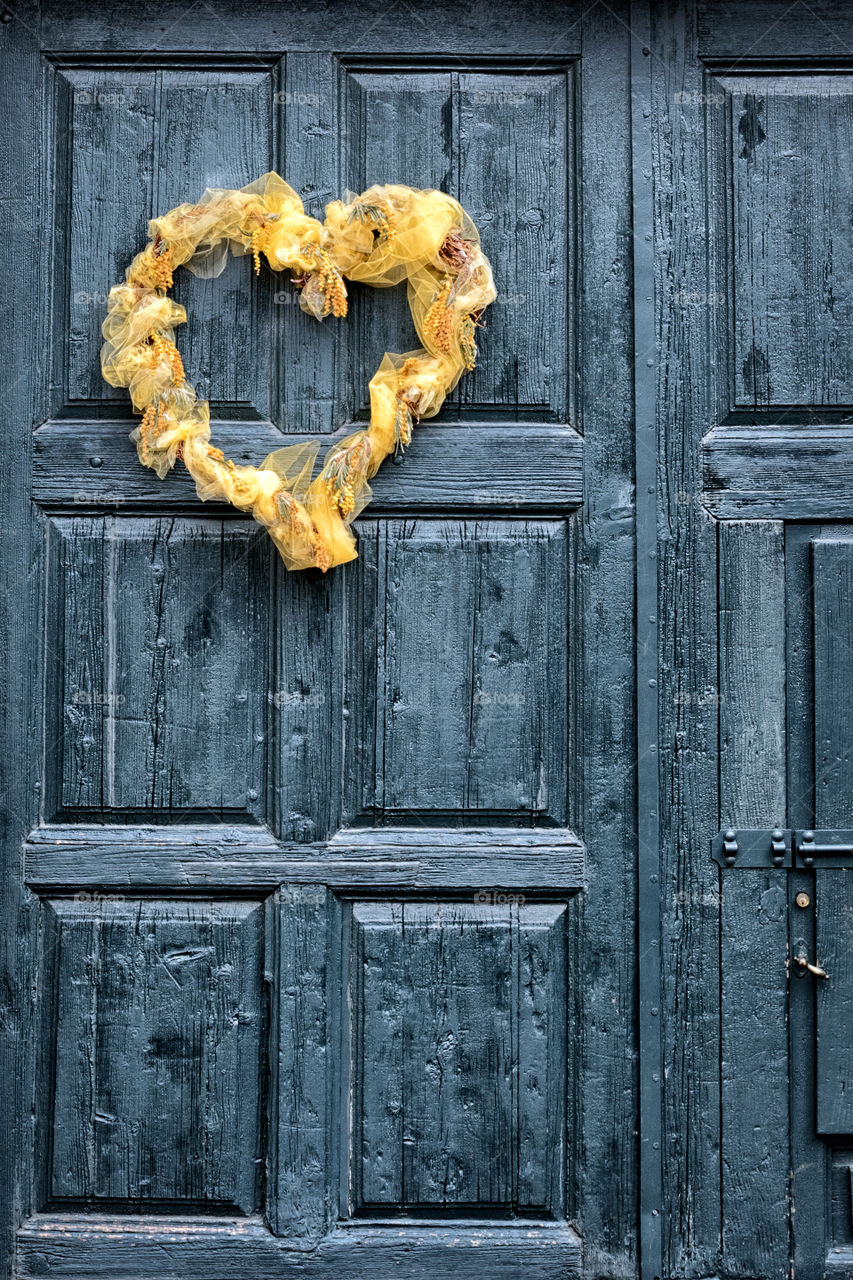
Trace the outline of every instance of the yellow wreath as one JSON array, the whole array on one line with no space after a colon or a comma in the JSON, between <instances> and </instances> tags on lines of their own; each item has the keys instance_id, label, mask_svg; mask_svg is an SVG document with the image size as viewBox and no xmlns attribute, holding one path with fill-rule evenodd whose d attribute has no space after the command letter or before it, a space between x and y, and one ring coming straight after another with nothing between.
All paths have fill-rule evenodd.
<instances>
[{"instance_id":1,"label":"yellow wreath","mask_svg":"<svg viewBox=\"0 0 853 1280\"><path fill-rule=\"evenodd\" d=\"M496 297L490 265L482 253L476 228L458 202L442 192L376 184L357 197L327 205L323 224L306 215L299 195L274 172L239 190L207 190L196 205L183 204L149 224L150 242L128 267L125 282L110 289L101 360L103 375L112 386L127 386L142 423L132 434L141 462L163 478L179 457L193 477L200 499L226 501L251 514L267 529L289 569L316 567L324 570L357 557L351 522L371 499L369 481L389 454L410 444L413 424L436 414L464 371L473 369L476 357L475 331L484 310ZM274 271L291 270L302 308L319 318L347 315L346 278L385 288L407 279L409 305L423 348L405 355L386 354L370 385L370 424L332 445L317 476L313 477L318 441L273 451L260 467L237 466L210 443L209 407L187 383L173 328L186 321L186 310L167 297L174 269L182 265L198 276L217 276L224 267L229 247L236 256L251 254L258 273L262 254Z\"/></svg>"}]
</instances>

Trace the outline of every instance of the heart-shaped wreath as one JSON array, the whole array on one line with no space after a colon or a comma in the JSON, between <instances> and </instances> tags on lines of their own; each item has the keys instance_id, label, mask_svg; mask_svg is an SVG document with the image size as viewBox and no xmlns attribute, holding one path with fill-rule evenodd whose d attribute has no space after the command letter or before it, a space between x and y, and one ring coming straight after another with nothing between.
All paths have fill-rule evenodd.
<instances>
[{"instance_id":1,"label":"heart-shaped wreath","mask_svg":"<svg viewBox=\"0 0 853 1280\"><path fill-rule=\"evenodd\" d=\"M477 352L474 334L484 310L496 297L490 264L481 251L477 230L457 200L439 191L375 184L361 195L327 205L323 224L305 214L300 196L274 172L239 190L207 190L197 204L183 204L149 224L150 242L128 267L125 282L110 289L101 358L103 376L113 386L127 386L142 423L132 434L140 460L162 478L180 458L193 477L200 499L225 501L251 513L267 529L289 569L332 567L357 557L351 522L370 500L369 481L389 454L409 445L414 424L435 415L464 372L473 369ZM274 271L291 270L301 307L318 318L347 315L346 278L384 288L406 280L410 310L423 348L404 355L387 353L370 383L370 424L331 446L316 478L313 470L320 443L298 444L272 452L260 467L237 466L210 443L209 404L196 399L174 341L174 327L186 321L186 310L167 296L175 267L184 266L198 276L216 276L223 270L229 247L236 256L251 254L258 273L262 254Z\"/></svg>"}]
</instances>

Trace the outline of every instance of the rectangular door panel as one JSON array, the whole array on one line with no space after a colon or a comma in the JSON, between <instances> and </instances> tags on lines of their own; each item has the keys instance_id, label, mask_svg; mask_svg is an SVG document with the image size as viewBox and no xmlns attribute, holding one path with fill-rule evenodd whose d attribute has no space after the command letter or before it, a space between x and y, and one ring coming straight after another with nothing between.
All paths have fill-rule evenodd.
<instances>
[{"instance_id":1,"label":"rectangular door panel","mask_svg":"<svg viewBox=\"0 0 853 1280\"><path fill-rule=\"evenodd\" d=\"M566 1050L566 906L528 903L524 895L483 890L473 894L473 902L356 904L353 909L354 1045L355 1049L354 1204L356 1213L523 1213L547 1217L561 1214L565 1132Z\"/></svg>"},{"instance_id":2,"label":"rectangular door panel","mask_svg":"<svg viewBox=\"0 0 853 1280\"><path fill-rule=\"evenodd\" d=\"M468 815L470 820L562 824L566 818L565 744L568 685L565 621L567 541L563 522L540 520L432 520L363 522L358 599L350 639L351 730L345 745L345 766L352 781L351 819L384 824L406 820L438 823Z\"/></svg>"},{"instance_id":3,"label":"rectangular door panel","mask_svg":"<svg viewBox=\"0 0 853 1280\"><path fill-rule=\"evenodd\" d=\"M159 1212L204 1207L206 1211L253 1212L259 1197L263 934L259 904L133 900L123 895L80 892L72 899L56 899L46 905L46 964L55 984L51 994L56 1018L41 1049L53 1102L49 1128L48 1204L65 1210L82 1205L140 1209L146 1202Z\"/></svg>"},{"instance_id":4,"label":"rectangular door panel","mask_svg":"<svg viewBox=\"0 0 853 1280\"><path fill-rule=\"evenodd\" d=\"M853 539L826 534L812 541L814 632L814 791L815 826L824 829L853 827L853 594ZM816 983L817 1131L823 1134L853 1134L853 868L834 868L815 872L816 956L830 978Z\"/></svg>"},{"instance_id":5,"label":"rectangular door panel","mask_svg":"<svg viewBox=\"0 0 853 1280\"><path fill-rule=\"evenodd\" d=\"M45 62L45 72L53 92L56 151L52 167L57 241L54 274L56 332L69 332L67 344L56 343L56 386L64 389L52 416L102 411L128 417L127 392L105 384L100 371L101 324L110 287L123 278L126 267L146 242L148 219L180 203L196 201L206 187L246 185L276 164L275 104L281 67L267 59L249 66L177 67L137 60L129 68L108 57L102 61L81 59L78 66ZM200 396L218 402L229 416L265 420L278 413L271 396L277 385L278 323L287 312L271 305L275 282L269 274L249 283L245 262L230 260L221 279L201 282L179 271L173 297L188 308L189 320L178 336L185 366ZM250 360L234 359L235 351L253 352Z\"/></svg>"},{"instance_id":6,"label":"rectangular door panel","mask_svg":"<svg viewBox=\"0 0 853 1280\"><path fill-rule=\"evenodd\" d=\"M829 977L817 984L816 996L817 1000L817 1132L829 1135L853 1135L853 869L833 869L816 871L816 955Z\"/></svg>"},{"instance_id":7,"label":"rectangular door panel","mask_svg":"<svg viewBox=\"0 0 853 1280\"><path fill-rule=\"evenodd\" d=\"M849 288L853 259L847 225L851 192L848 168L837 160L849 154L853 138L853 78L843 73L772 72L769 68L758 74L721 75L708 78L708 110L727 160L732 231L731 245L733 340L731 348L732 410L800 408L804 413L853 403L853 365L845 337L853 323L853 301ZM771 224L777 234L765 234Z\"/></svg>"},{"instance_id":8,"label":"rectangular door panel","mask_svg":"<svg viewBox=\"0 0 853 1280\"><path fill-rule=\"evenodd\" d=\"M48 536L48 684L52 727L46 743L46 821L171 822L178 816L201 822L262 822L266 718L269 705L267 639L270 598L268 581L271 551L262 532L242 522L205 517L167 519L80 515L51 521Z\"/></svg>"}]
</instances>

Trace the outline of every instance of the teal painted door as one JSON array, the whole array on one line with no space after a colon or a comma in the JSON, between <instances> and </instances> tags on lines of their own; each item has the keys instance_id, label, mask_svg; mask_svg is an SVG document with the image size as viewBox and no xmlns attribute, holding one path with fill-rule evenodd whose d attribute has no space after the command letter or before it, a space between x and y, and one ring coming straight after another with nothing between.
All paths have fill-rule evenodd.
<instances>
[{"instance_id":1,"label":"teal painted door","mask_svg":"<svg viewBox=\"0 0 853 1280\"><path fill-rule=\"evenodd\" d=\"M57 1L0 13L3 113L13 124L2 158L4 362L0 570L3 749L0 1031L0 1277L172 1280L585 1278L589 1280L822 1280L853 1275L853 236L853 10L843 1L474 5L141 5ZM147 218L213 186L240 186L274 167L301 193L310 212L375 180L441 187L459 198L478 224L498 282L477 368L404 458L376 477L374 504L358 522L359 560L329 574L286 574L262 531L232 511L200 505L184 475L160 482L136 463L128 403L101 380L97 358L107 291L144 240ZM190 316L180 349L230 456L255 463L284 442L342 435L367 416L366 385L383 351L414 345L402 296L355 288L349 318L319 325L293 305L288 283L233 261L217 281L178 280Z\"/></svg>"},{"instance_id":2,"label":"teal painted door","mask_svg":"<svg viewBox=\"0 0 853 1280\"><path fill-rule=\"evenodd\" d=\"M7 1266L18 1276L220 1278L577 1275L630 1272L637 1256L636 1176L631 245L629 38L623 15L535 3L514 10L287 4L239 9L217 1L188 7L53 3L0 24L7 52L6 104L18 119L5 184L16 311L9 339L20 376L9 392L3 460L9 476L5 590L16 611L3 654L9 670L6 918L19 950L10 962L8 1143L2 1153ZM327 575L285 573L263 531L233 512L200 505L181 469L162 483L135 462L128 400L102 382L97 359L107 292L143 241L148 218L213 186L241 186L274 167L301 193L310 211L377 180L440 187L457 195L479 225L499 283L479 366L398 467L388 464L359 530L359 561ZM178 280L190 318L180 340L187 371L214 409L216 441L240 462L311 435L340 436L365 417L367 382L385 349L407 351L415 342L401 294L354 289L349 320L320 326L294 306L290 285L235 260L217 281Z\"/></svg>"},{"instance_id":3,"label":"teal painted door","mask_svg":"<svg viewBox=\"0 0 853 1280\"><path fill-rule=\"evenodd\" d=\"M656 283L659 525L661 823L660 884L663 1203L662 1275L814 1279L853 1276L853 1092L853 980L851 976L853 676L851 645L853 339L851 201L853 90L849 64L853 12L847 4L719 3L652 6L650 30Z\"/></svg>"}]
</instances>

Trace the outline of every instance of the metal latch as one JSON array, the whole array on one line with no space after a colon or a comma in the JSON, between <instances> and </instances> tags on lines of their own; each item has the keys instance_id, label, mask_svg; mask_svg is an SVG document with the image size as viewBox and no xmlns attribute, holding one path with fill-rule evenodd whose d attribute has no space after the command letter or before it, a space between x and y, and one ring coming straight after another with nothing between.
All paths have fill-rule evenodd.
<instances>
[{"instance_id":1,"label":"metal latch","mask_svg":"<svg viewBox=\"0 0 853 1280\"><path fill-rule=\"evenodd\" d=\"M805 866L813 866L818 859L821 865L838 865L839 859L846 858L853 862L853 831L837 829L816 830L806 829L794 833L797 856Z\"/></svg>"},{"instance_id":2,"label":"metal latch","mask_svg":"<svg viewBox=\"0 0 853 1280\"><path fill-rule=\"evenodd\" d=\"M778 827L771 829L737 829L729 827L717 832L712 841L712 857L723 868L765 869L798 866L807 868L848 867L853 868L853 829L790 829Z\"/></svg>"},{"instance_id":3,"label":"metal latch","mask_svg":"<svg viewBox=\"0 0 853 1280\"><path fill-rule=\"evenodd\" d=\"M717 833L712 841L712 856L721 867L768 868L790 867L793 863L792 830L779 827L771 829L737 829L729 827Z\"/></svg>"},{"instance_id":4,"label":"metal latch","mask_svg":"<svg viewBox=\"0 0 853 1280\"><path fill-rule=\"evenodd\" d=\"M829 975L819 964L811 963L808 959L806 943L800 938L794 945L794 953L793 958L796 976L803 977L808 973L822 979L828 979Z\"/></svg>"}]
</instances>

